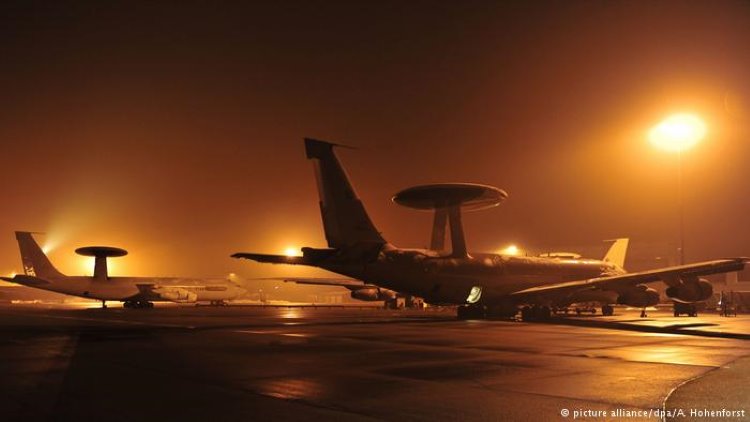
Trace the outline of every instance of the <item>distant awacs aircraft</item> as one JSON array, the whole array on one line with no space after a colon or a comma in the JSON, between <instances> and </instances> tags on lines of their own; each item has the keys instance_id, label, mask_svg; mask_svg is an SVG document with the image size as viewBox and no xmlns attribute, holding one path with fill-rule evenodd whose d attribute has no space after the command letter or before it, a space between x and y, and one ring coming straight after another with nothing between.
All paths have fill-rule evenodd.
<instances>
[{"instance_id":1,"label":"distant awacs aircraft","mask_svg":"<svg viewBox=\"0 0 750 422\"><path fill-rule=\"evenodd\" d=\"M30 287L81 297L100 300L106 309L106 301L121 301L126 308L152 308L154 302L164 301L182 303L208 302L214 305L220 305L243 294L247 291L228 279L204 279L149 277L109 277L107 269L107 258L127 255L124 249L108 247L88 247L78 248L76 252L83 255L95 257L94 276L67 276L59 272L52 264L29 232L15 232L19 246L25 274L12 277L0 277L4 280Z\"/></svg>"},{"instance_id":2,"label":"distant awacs aircraft","mask_svg":"<svg viewBox=\"0 0 750 422\"><path fill-rule=\"evenodd\" d=\"M723 259L627 274L618 263L604 261L483 254L471 254L467 252L461 220L462 207L483 206L506 199L506 193L490 186L467 184L440 184L408 189L396 195L394 201L435 211L435 229L444 230L447 218L450 227L452 250L450 254L442 254L432 250L399 248L387 242L373 224L334 152L335 143L305 138L306 157L313 160L319 195L324 230L329 249L302 248L303 256L294 257L253 253L237 253L232 256L266 263L305 265L321 268L361 280L371 284L423 298L427 303L458 305L458 318L480 318L488 316L515 316L520 308L523 319L547 319L556 304L582 302L583 297L608 295L612 302L645 309L659 302L659 293L645 284L662 280L669 286L665 293L670 299L683 303L697 303L712 296L712 285L700 276L742 270L748 258Z\"/></svg>"}]
</instances>

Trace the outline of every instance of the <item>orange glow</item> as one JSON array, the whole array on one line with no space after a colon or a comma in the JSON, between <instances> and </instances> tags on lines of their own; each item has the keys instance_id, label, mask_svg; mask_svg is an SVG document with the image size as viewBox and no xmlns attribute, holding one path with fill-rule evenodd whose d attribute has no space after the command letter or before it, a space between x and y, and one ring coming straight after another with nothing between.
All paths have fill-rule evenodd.
<instances>
[{"instance_id":1,"label":"orange glow","mask_svg":"<svg viewBox=\"0 0 750 422\"><path fill-rule=\"evenodd\" d=\"M45 233L41 233L36 235L39 242L40 241L39 237L41 234L41 238L44 241L39 243L42 250L45 255L57 249L58 245L62 243L61 241L62 237L58 233L52 234Z\"/></svg>"},{"instance_id":2,"label":"orange glow","mask_svg":"<svg viewBox=\"0 0 750 422\"><path fill-rule=\"evenodd\" d=\"M650 130L648 137L653 146L669 151L681 152L693 147L706 135L707 129L705 123L695 115L685 113L671 115Z\"/></svg>"},{"instance_id":3,"label":"orange glow","mask_svg":"<svg viewBox=\"0 0 750 422\"><path fill-rule=\"evenodd\" d=\"M95 259L92 257L85 257L81 256L83 257L78 258L79 263L78 268L82 271L82 275L88 276L92 276L94 273Z\"/></svg>"},{"instance_id":4,"label":"orange glow","mask_svg":"<svg viewBox=\"0 0 750 422\"><path fill-rule=\"evenodd\" d=\"M512 256L520 255L521 251L516 245L510 245L498 252L502 255L514 255Z\"/></svg>"},{"instance_id":5,"label":"orange glow","mask_svg":"<svg viewBox=\"0 0 750 422\"><path fill-rule=\"evenodd\" d=\"M14 287L19 286L16 284L11 282L7 282L2 280L0 280L0 287ZM12 278L16 276L18 274L14 271L13 271L9 273L8 273L7 277Z\"/></svg>"},{"instance_id":6,"label":"orange glow","mask_svg":"<svg viewBox=\"0 0 750 422\"><path fill-rule=\"evenodd\" d=\"M299 248L291 247L287 247L284 251L284 255L289 256L287 257L301 256L301 254Z\"/></svg>"},{"instance_id":7,"label":"orange glow","mask_svg":"<svg viewBox=\"0 0 750 422\"><path fill-rule=\"evenodd\" d=\"M76 268L78 273L85 276L93 276L95 267L95 258L86 256L78 256ZM123 270L120 262L115 259L109 258L107 261L107 272L109 276L113 276L124 275L119 272Z\"/></svg>"}]
</instances>

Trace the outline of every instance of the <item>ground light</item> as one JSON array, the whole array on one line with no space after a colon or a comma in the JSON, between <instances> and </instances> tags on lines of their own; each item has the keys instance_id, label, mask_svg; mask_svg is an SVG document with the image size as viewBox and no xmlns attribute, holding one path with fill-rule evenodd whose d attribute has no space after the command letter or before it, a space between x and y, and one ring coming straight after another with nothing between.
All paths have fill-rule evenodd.
<instances>
[{"instance_id":1,"label":"ground light","mask_svg":"<svg viewBox=\"0 0 750 422\"><path fill-rule=\"evenodd\" d=\"M680 265L684 264L684 204L682 182L683 177L682 158L683 152L693 147L704 138L707 132L707 128L702 119L695 115L686 113L677 113L669 116L649 130L648 137L649 141L657 148L671 152L676 152L678 156L678 180L677 184L679 208L679 231L680 241L679 251Z\"/></svg>"}]
</instances>

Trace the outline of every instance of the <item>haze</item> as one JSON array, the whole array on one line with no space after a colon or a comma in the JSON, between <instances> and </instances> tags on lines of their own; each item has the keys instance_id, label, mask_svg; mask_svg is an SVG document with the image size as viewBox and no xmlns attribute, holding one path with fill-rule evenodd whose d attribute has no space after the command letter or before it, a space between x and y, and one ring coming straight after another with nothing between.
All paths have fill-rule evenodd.
<instances>
[{"instance_id":1,"label":"haze","mask_svg":"<svg viewBox=\"0 0 750 422\"><path fill-rule=\"evenodd\" d=\"M533 2L302 2L218 6L199 2L164 5L90 5L3 4L1 26L3 66L0 81L4 104L0 127L4 175L0 181L4 217L0 221L0 272L21 271L13 230L44 231L54 247L49 255L65 273L82 274L86 268L72 250L82 245L103 244L129 249L130 255L113 263L113 274L150 275L220 275L232 272L248 277L314 274L307 269L253 264L228 258L235 251L282 253L290 246L325 246L311 166L303 155L302 136L311 136L358 147L340 155L377 226L388 240L400 246L425 247L429 240L430 216L392 205L390 195L406 187L427 182L460 181L490 184L506 190L511 197L497 209L466 215L464 222L470 250L495 251L513 243L530 250L604 251L600 240L630 236L634 253L670 254L678 243L677 156L653 148L646 140L646 131L672 112L700 114L709 128L705 139L684 155L686 261L750 255L750 239L744 225L749 213L747 158L750 154L750 48L750 2Z\"/></svg>"}]
</instances>

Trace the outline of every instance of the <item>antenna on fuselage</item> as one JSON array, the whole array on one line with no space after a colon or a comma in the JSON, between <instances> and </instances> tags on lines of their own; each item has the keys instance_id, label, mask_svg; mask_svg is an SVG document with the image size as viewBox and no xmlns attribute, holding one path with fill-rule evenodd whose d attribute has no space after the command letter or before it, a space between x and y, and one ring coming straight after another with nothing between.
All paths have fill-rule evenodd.
<instances>
[{"instance_id":1,"label":"antenna on fuselage","mask_svg":"<svg viewBox=\"0 0 750 422\"><path fill-rule=\"evenodd\" d=\"M87 247L82 247L75 250L77 254L85 256L91 256L95 257L94 278L97 280L108 280L107 257L121 257L127 255L127 251L123 249L119 248L103 246L89 246Z\"/></svg>"},{"instance_id":2,"label":"antenna on fuselage","mask_svg":"<svg viewBox=\"0 0 750 422\"><path fill-rule=\"evenodd\" d=\"M433 227L430 246L432 250L440 251L444 249L446 225L450 226L452 249L450 257L466 258L468 255L462 223L462 211L476 211L496 207L509 196L505 191L491 186L467 183L440 183L438 184L422 185L408 188L399 192L392 197L393 202L406 207L424 211L434 211Z\"/></svg>"}]
</instances>

